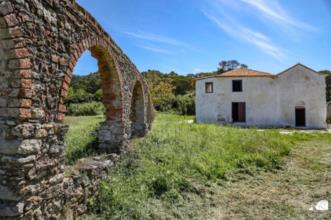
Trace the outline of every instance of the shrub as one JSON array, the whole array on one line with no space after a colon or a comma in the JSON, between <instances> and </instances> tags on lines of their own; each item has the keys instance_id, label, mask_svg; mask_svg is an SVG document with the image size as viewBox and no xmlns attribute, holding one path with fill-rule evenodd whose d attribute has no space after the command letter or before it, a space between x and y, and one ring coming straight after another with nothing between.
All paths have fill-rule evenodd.
<instances>
[{"instance_id":1,"label":"shrub","mask_svg":"<svg viewBox=\"0 0 331 220\"><path fill-rule=\"evenodd\" d=\"M158 101L154 103L154 106L157 111L163 112L167 112L171 111L173 107L173 102L175 101L171 100L156 100Z\"/></svg>"},{"instance_id":2,"label":"shrub","mask_svg":"<svg viewBox=\"0 0 331 220\"><path fill-rule=\"evenodd\" d=\"M193 93L189 93L191 94L181 95L176 97L175 107L177 111L180 115L195 115L195 97Z\"/></svg>"},{"instance_id":3,"label":"shrub","mask_svg":"<svg viewBox=\"0 0 331 220\"><path fill-rule=\"evenodd\" d=\"M331 124L331 118L330 116L327 120L327 123L330 124Z\"/></svg>"},{"instance_id":4,"label":"shrub","mask_svg":"<svg viewBox=\"0 0 331 220\"><path fill-rule=\"evenodd\" d=\"M68 104L75 103L81 103L93 101L95 99L93 94L91 94L87 92L83 89L78 89L76 90L72 88L69 88L69 92L67 97L66 98L65 102Z\"/></svg>"},{"instance_id":5,"label":"shrub","mask_svg":"<svg viewBox=\"0 0 331 220\"><path fill-rule=\"evenodd\" d=\"M94 95L95 100L101 102L102 100L103 92L102 94L102 89L100 89L96 91Z\"/></svg>"},{"instance_id":6,"label":"shrub","mask_svg":"<svg viewBox=\"0 0 331 220\"><path fill-rule=\"evenodd\" d=\"M100 102L91 102L89 103L71 104L68 108L67 115L76 116L91 116L96 115L103 114L104 110L104 105Z\"/></svg>"}]
</instances>

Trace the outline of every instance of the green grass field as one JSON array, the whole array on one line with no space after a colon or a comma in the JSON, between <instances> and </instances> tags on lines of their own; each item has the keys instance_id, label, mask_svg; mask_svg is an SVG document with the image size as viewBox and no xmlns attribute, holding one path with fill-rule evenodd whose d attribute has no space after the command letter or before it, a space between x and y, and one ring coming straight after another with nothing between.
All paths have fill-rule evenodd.
<instances>
[{"instance_id":1,"label":"green grass field","mask_svg":"<svg viewBox=\"0 0 331 220\"><path fill-rule=\"evenodd\" d=\"M86 116L84 117L66 117L65 122L67 124L70 126L65 141L65 145L66 163L72 165L76 160L84 157L89 156L94 153L97 146L97 133L96 131L100 122L104 121L104 116Z\"/></svg>"},{"instance_id":2,"label":"green grass field","mask_svg":"<svg viewBox=\"0 0 331 220\"><path fill-rule=\"evenodd\" d=\"M190 124L186 121L194 118L167 114L157 114L152 130L147 137L133 140L131 150L122 156L121 160L107 180L103 182L99 195L91 200L91 216L86 218L117 219L201 219L209 209L215 205L213 199L213 190L218 189L226 182L233 173L242 173L250 175L255 175L262 171L269 171L281 169L285 156L289 155L292 147L299 143L309 140L331 140L331 136L327 134L313 133L296 133L292 135L281 135L277 129L273 129L262 131L255 129L245 129L229 127L221 127L216 125ZM67 123L72 125L67 137L66 144L67 162L72 163L79 157L84 156L91 151L91 147L96 140L94 133L98 123L102 121L102 117L72 117L67 119Z\"/></svg>"}]
</instances>

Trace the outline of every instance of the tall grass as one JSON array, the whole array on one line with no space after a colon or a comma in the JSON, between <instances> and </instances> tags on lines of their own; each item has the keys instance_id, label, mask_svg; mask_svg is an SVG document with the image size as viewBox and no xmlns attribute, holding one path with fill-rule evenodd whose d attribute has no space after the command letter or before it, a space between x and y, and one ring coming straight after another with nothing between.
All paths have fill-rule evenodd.
<instances>
[{"instance_id":1,"label":"tall grass","mask_svg":"<svg viewBox=\"0 0 331 220\"><path fill-rule=\"evenodd\" d=\"M97 138L97 129L100 123L100 122L104 121L104 116L101 115L99 116L72 117L65 117L65 123L69 125L69 130L66 136L65 141L65 148L66 164L72 164L79 159L85 157L89 156L94 153L98 143Z\"/></svg>"},{"instance_id":2,"label":"tall grass","mask_svg":"<svg viewBox=\"0 0 331 220\"><path fill-rule=\"evenodd\" d=\"M331 142L331 135L316 133L295 133L291 135L281 135L277 129L261 131L256 129L245 129L202 124L188 124L194 117L180 116L169 114L157 114L152 130L146 138L132 140L132 149L123 156L107 180L103 182L99 194L91 202L91 219L199 219L206 218L206 212L213 203L208 197L207 193L214 193L211 186L224 183L231 173L239 171L253 174L257 171L277 169L281 166L284 156L288 155L292 146L302 141L311 140L327 139ZM92 155L97 145L96 130L105 117L101 116L89 116L87 117L67 117L66 122L70 128L65 140L66 148L66 164L73 164L77 159Z\"/></svg>"},{"instance_id":3,"label":"tall grass","mask_svg":"<svg viewBox=\"0 0 331 220\"><path fill-rule=\"evenodd\" d=\"M206 186L226 180L227 174L239 169L252 173L258 170L268 170L277 168L281 165L283 157L289 154L291 146L294 142L293 138L281 136L277 130L270 130L263 132L253 129L244 129L228 127L221 127L214 125L191 124L186 121L194 118L165 114L158 114L153 126L152 132L145 139L138 139L134 141L132 150L127 153L107 180L103 182L99 195L93 202L94 212L100 213L102 218L107 219L161 219L196 218L198 211L201 215L204 205L201 191L198 186Z\"/></svg>"}]
</instances>

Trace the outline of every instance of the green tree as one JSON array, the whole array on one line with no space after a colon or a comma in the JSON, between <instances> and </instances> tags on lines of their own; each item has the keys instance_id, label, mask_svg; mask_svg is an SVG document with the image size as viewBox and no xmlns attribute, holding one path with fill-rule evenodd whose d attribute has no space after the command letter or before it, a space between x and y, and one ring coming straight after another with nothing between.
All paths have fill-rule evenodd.
<instances>
[{"instance_id":1,"label":"green tree","mask_svg":"<svg viewBox=\"0 0 331 220\"><path fill-rule=\"evenodd\" d=\"M240 63L236 60L230 60L226 61L222 60L224 61L219 62L218 69L218 73L222 73L233 70L239 67L243 68L247 68L249 67L245 64L242 64Z\"/></svg>"},{"instance_id":2,"label":"green tree","mask_svg":"<svg viewBox=\"0 0 331 220\"><path fill-rule=\"evenodd\" d=\"M182 115L194 115L195 113L195 95L194 93L190 93L185 95L180 95L176 97L176 100L175 107L178 113Z\"/></svg>"},{"instance_id":3,"label":"green tree","mask_svg":"<svg viewBox=\"0 0 331 220\"><path fill-rule=\"evenodd\" d=\"M169 111L173 106L175 99L174 90L174 86L170 83L165 81L161 81L157 84L149 84L149 87L153 102L156 109L156 110L163 111Z\"/></svg>"}]
</instances>

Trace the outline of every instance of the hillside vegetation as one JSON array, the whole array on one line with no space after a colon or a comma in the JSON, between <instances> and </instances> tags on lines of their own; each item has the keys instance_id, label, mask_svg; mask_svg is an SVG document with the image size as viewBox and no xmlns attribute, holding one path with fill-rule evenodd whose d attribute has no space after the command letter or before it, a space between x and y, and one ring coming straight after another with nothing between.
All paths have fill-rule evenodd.
<instances>
[{"instance_id":1,"label":"hillside vegetation","mask_svg":"<svg viewBox=\"0 0 331 220\"><path fill-rule=\"evenodd\" d=\"M233 61L223 61L220 62L218 71L184 75L180 75L174 72L165 73L155 70L149 70L142 73L149 87L155 109L162 112L172 112L184 115L195 115L195 79L201 77L210 76L228 71L237 67L240 63ZM72 82L68 96L66 100L69 115L94 115L99 114L102 107L95 108L96 103L102 101L101 80L98 73L92 73L86 76L74 76ZM331 101L331 72L326 70L320 72L328 74L330 75L326 78L327 89L326 87L327 101ZM248 66L241 64L242 67L246 68ZM92 102L95 104L85 104Z\"/></svg>"}]
</instances>

